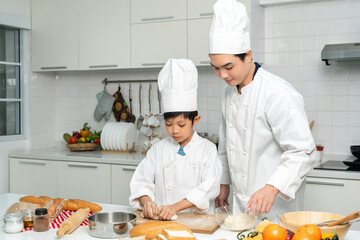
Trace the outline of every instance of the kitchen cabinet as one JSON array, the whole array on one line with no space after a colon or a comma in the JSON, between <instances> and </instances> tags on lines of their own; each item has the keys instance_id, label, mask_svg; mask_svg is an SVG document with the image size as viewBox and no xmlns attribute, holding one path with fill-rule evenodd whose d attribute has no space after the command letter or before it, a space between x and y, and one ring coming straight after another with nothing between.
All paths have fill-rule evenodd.
<instances>
[{"instance_id":1,"label":"kitchen cabinet","mask_svg":"<svg viewBox=\"0 0 360 240\"><path fill-rule=\"evenodd\" d=\"M168 22L162 22L139 24L133 24L131 30L132 48L132 68L157 67L163 67L168 58L187 58L187 21L170 21Z\"/></svg>"},{"instance_id":2,"label":"kitchen cabinet","mask_svg":"<svg viewBox=\"0 0 360 240\"><path fill-rule=\"evenodd\" d=\"M306 177L306 184L304 206L304 210L316 211L320 211L331 212L343 215L347 215L358 210L358 206L360 198L360 192L356 190L360 188L360 181L358 180L340 179L334 178L308 177ZM360 230L360 226L358 224L354 224L351 228L353 230Z\"/></svg>"},{"instance_id":3,"label":"kitchen cabinet","mask_svg":"<svg viewBox=\"0 0 360 240\"><path fill-rule=\"evenodd\" d=\"M82 163L76 162L62 162L58 161L58 195L64 198L77 198L96 202L111 203L111 165L107 164Z\"/></svg>"},{"instance_id":4,"label":"kitchen cabinet","mask_svg":"<svg viewBox=\"0 0 360 240\"><path fill-rule=\"evenodd\" d=\"M188 9L187 7L188 15L188 19L204 18L208 17L212 17L214 13L213 8L213 6L217 0L188 0Z\"/></svg>"},{"instance_id":5,"label":"kitchen cabinet","mask_svg":"<svg viewBox=\"0 0 360 240\"><path fill-rule=\"evenodd\" d=\"M79 70L100 69L130 68L130 0L109 0L105 1L95 0L80 0L79 9Z\"/></svg>"},{"instance_id":6,"label":"kitchen cabinet","mask_svg":"<svg viewBox=\"0 0 360 240\"><path fill-rule=\"evenodd\" d=\"M31 0L32 22L32 71L50 71L73 70L78 69L78 9L78 2L71 0L64 0L60 1L54 0Z\"/></svg>"},{"instance_id":7,"label":"kitchen cabinet","mask_svg":"<svg viewBox=\"0 0 360 240\"><path fill-rule=\"evenodd\" d=\"M41 196L42 195L56 197L58 196L57 187L57 166L56 162L52 161L37 160L16 158L12 158L9 162L10 176L10 193L16 193Z\"/></svg>"},{"instance_id":8,"label":"kitchen cabinet","mask_svg":"<svg viewBox=\"0 0 360 240\"><path fill-rule=\"evenodd\" d=\"M159 21L186 20L187 16L187 0L131 0L131 23L139 23Z\"/></svg>"},{"instance_id":9,"label":"kitchen cabinet","mask_svg":"<svg viewBox=\"0 0 360 240\"><path fill-rule=\"evenodd\" d=\"M134 173L136 169L136 166L124 165L112 165L112 204L129 205L129 198L131 193L130 188L130 182Z\"/></svg>"}]
</instances>

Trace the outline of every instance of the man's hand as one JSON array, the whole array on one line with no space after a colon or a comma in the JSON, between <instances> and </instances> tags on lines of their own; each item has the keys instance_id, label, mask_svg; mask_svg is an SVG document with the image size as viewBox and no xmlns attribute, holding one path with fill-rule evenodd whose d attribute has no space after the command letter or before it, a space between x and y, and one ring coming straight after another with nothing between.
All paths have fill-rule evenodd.
<instances>
[{"instance_id":1,"label":"man's hand","mask_svg":"<svg viewBox=\"0 0 360 240\"><path fill-rule=\"evenodd\" d=\"M267 214L271 209L275 201L276 196L280 191L276 188L274 186L266 184L264 188L262 188L255 192L250 198L245 208L250 210L250 214L259 215Z\"/></svg>"},{"instance_id":2,"label":"man's hand","mask_svg":"<svg viewBox=\"0 0 360 240\"><path fill-rule=\"evenodd\" d=\"M147 196L141 196L139 200L143 207L143 208L142 212L145 218L149 218L152 219L159 214L159 208L155 202L151 200L151 198Z\"/></svg>"},{"instance_id":3,"label":"man's hand","mask_svg":"<svg viewBox=\"0 0 360 240\"><path fill-rule=\"evenodd\" d=\"M229 205L228 198L230 191L230 186L226 184L221 184L220 188L220 192L218 196L215 200L215 206L216 208L220 206Z\"/></svg>"}]
</instances>

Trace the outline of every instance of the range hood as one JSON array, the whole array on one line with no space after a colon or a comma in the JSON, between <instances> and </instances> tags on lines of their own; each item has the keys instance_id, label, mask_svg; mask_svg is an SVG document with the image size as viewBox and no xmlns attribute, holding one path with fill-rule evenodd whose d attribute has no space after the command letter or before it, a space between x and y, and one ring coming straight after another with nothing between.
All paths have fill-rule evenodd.
<instances>
[{"instance_id":1,"label":"range hood","mask_svg":"<svg viewBox=\"0 0 360 240\"><path fill-rule=\"evenodd\" d=\"M322 61L325 61L326 65L330 65L328 61L360 61L360 42L356 42L358 43L335 44L329 44L325 45L321 53L321 57Z\"/></svg>"}]
</instances>

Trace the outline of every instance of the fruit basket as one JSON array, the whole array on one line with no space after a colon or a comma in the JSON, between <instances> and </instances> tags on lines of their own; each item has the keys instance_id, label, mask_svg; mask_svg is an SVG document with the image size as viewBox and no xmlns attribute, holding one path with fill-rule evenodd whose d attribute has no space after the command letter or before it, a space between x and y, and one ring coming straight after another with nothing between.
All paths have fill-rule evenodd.
<instances>
[{"instance_id":1,"label":"fruit basket","mask_svg":"<svg viewBox=\"0 0 360 240\"><path fill-rule=\"evenodd\" d=\"M75 144L67 144L67 147L72 151L91 151L96 149L98 145L99 144L91 143L77 143Z\"/></svg>"}]
</instances>

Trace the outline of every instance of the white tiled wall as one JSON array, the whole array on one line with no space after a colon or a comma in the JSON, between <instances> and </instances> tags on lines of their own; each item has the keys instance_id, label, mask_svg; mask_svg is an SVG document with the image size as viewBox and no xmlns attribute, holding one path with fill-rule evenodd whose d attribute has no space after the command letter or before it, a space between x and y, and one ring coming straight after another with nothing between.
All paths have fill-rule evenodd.
<instances>
[{"instance_id":1,"label":"white tiled wall","mask_svg":"<svg viewBox=\"0 0 360 240\"><path fill-rule=\"evenodd\" d=\"M360 42L360 0L323 0L276 6L265 7L265 19L266 23L265 32L265 63L263 67L289 81L304 95L305 105L309 120L316 120L312 131L317 143L325 145L325 151L331 153L344 153L349 154L349 144L360 144L360 65L341 65L327 66L321 61L320 54L324 45L330 43ZM135 70L71 72L63 73L35 73L32 78L30 93L31 107L31 135L33 147L52 145L55 140L60 142L63 133L79 129L83 123L87 122L97 130L101 129L106 121L94 122L93 113L97 103L95 95L103 89L101 82L105 77L109 79L156 79L160 69L137 69ZM224 82L215 76L211 67L200 67L199 72L198 109L202 118L196 129L201 132L217 133L220 119L220 93ZM138 88L139 84L132 84L134 114L139 117ZM143 115L148 113L148 84L143 84L143 96L144 100L142 108ZM156 83L154 83L151 98L153 112L158 113L158 103L155 89ZM121 84L123 96L128 100L128 84ZM110 84L107 89L112 94L117 90L118 84ZM113 115L110 121L114 121Z\"/></svg>"}]
</instances>

